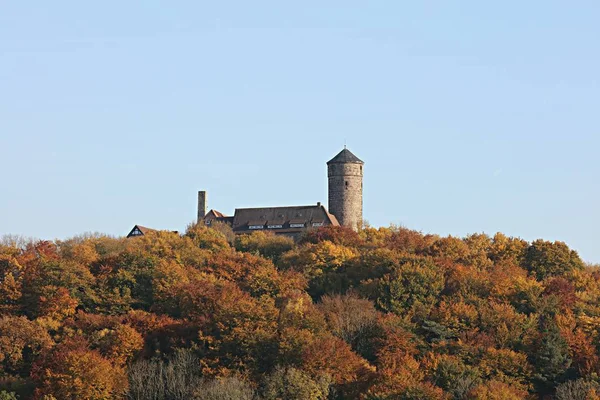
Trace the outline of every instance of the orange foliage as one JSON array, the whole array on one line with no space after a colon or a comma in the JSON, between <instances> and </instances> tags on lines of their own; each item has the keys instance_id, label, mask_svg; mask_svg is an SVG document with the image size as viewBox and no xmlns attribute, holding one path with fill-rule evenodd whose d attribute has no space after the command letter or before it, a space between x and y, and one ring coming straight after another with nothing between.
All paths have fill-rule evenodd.
<instances>
[{"instance_id":1,"label":"orange foliage","mask_svg":"<svg viewBox=\"0 0 600 400\"><path fill-rule=\"evenodd\" d=\"M24 369L28 368L26 355L37 355L52 346L53 342L49 334L38 324L23 317L5 316L0 317L0 372L13 373L22 371Z\"/></svg>"},{"instance_id":2,"label":"orange foliage","mask_svg":"<svg viewBox=\"0 0 600 400\"><path fill-rule=\"evenodd\" d=\"M403 228L366 228L358 232L341 227L328 227L308 232L299 242L263 233L235 238L226 228L220 231L195 224L182 236L169 232L155 232L133 239L80 237L61 242L37 241L22 248L0 245L0 376L35 386L37 398L82 399L124 398L127 394L126 370L135 364L140 380L156 366L154 380L174 378L177 373L160 369L176 359L185 367L185 385L192 387L200 379L238 375L260 392L269 376L273 387L293 376L297 383L310 382L322 398L332 381L334 394L341 398L374 399L516 399L554 395L559 380L578 381L564 390L591 385L600 373L600 271L584 264L564 243L529 242L497 233L493 238L478 233L462 238L429 235Z\"/></svg>"},{"instance_id":3,"label":"orange foliage","mask_svg":"<svg viewBox=\"0 0 600 400\"><path fill-rule=\"evenodd\" d=\"M302 368L314 376L325 373L330 376L335 384L342 386L344 391L348 393L353 393L361 387L367 384L372 374L373 370L366 361L352 351L349 345L342 340L332 336L321 336L316 338L313 342L306 347L302 355Z\"/></svg>"},{"instance_id":4,"label":"orange foliage","mask_svg":"<svg viewBox=\"0 0 600 400\"><path fill-rule=\"evenodd\" d=\"M59 321L70 316L74 315L78 302L70 296L69 291L65 288L53 286L46 286L42 288L43 295L39 297L39 316L46 316Z\"/></svg>"},{"instance_id":5,"label":"orange foliage","mask_svg":"<svg viewBox=\"0 0 600 400\"><path fill-rule=\"evenodd\" d=\"M299 243L301 244L308 243L317 244L321 242L327 241L338 245L350 247L359 247L363 242L359 234L350 228L343 226L336 226L330 225L314 230L308 231L301 239Z\"/></svg>"},{"instance_id":6,"label":"orange foliage","mask_svg":"<svg viewBox=\"0 0 600 400\"><path fill-rule=\"evenodd\" d=\"M39 385L36 391L36 398L42 399L44 395L51 395L58 399L89 399L89 400L114 398L124 394L127 388L127 379L123 369L113 365L96 351L88 349L86 342L80 339L73 339L57 346L34 364L31 375Z\"/></svg>"}]
</instances>

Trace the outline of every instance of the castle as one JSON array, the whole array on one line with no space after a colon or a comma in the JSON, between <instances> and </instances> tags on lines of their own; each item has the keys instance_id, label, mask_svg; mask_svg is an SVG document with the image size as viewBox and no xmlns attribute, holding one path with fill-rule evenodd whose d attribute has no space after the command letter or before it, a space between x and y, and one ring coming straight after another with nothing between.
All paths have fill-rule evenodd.
<instances>
[{"instance_id":1,"label":"castle","mask_svg":"<svg viewBox=\"0 0 600 400\"><path fill-rule=\"evenodd\" d=\"M357 230L362 226L363 218L363 162L345 147L340 153L327 162L328 178L328 211L320 202L315 205L259 208L236 208L233 216L228 216L213 209L207 212L207 191L198 191L198 222L202 222L207 226L222 223L229 225L236 234L249 233L260 229L290 236L297 236L308 229L331 225L341 225Z\"/></svg>"},{"instance_id":2,"label":"castle","mask_svg":"<svg viewBox=\"0 0 600 400\"><path fill-rule=\"evenodd\" d=\"M328 177L328 210L319 202L314 205L259 208L236 208L233 216L228 216L214 209L207 212L207 191L198 191L198 211L197 220L207 226L212 226L219 223L229 225L235 234L240 234L263 230L279 234L295 237L310 229L331 225L337 226L341 225L357 230L362 226L363 220L363 169L364 163L344 146L344 149L327 163ZM143 236L147 233L155 230L136 224L126 237Z\"/></svg>"}]
</instances>

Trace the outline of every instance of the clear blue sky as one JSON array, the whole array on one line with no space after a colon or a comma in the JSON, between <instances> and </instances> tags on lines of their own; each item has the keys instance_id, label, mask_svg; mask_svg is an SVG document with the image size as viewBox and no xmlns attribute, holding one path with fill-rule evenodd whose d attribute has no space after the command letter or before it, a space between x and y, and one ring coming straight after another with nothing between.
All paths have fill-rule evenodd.
<instances>
[{"instance_id":1,"label":"clear blue sky","mask_svg":"<svg viewBox=\"0 0 600 400\"><path fill-rule=\"evenodd\" d=\"M600 146L600 1L413 1L347 1L260 2L141 1L57 2L0 1L0 232L45 238L64 238L90 230L124 236L135 223L158 228L182 230L196 215L196 190L208 189L209 207L231 214L235 207L308 204L327 200L325 163L345 144L365 161L364 216L374 227L394 223L425 232L458 235L498 231L528 239L564 240L588 262L600 262L600 167L597 159Z\"/></svg>"}]
</instances>

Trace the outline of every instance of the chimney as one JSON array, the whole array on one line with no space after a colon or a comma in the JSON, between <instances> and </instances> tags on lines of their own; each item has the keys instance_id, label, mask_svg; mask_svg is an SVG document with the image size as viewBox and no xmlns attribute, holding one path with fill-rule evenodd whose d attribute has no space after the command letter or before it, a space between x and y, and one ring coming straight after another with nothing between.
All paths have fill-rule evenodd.
<instances>
[{"instance_id":1,"label":"chimney","mask_svg":"<svg viewBox=\"0 0 600 400\"><path fill-rule=\"evenodd\" d=\"M321 206L321 202L317 202L317 206L320 207Z\"/></svg>"},{"instance_id":2,"label":"chimney","mask_svg":"<svg viewBox=\"0 0 600 400\"><path fill-rule=\"evenodd\" d=\"M199 191L198 194L198 213L197 222L199 222L205 217L207 210L206 191Z\"/></svg>"}]
</instances>

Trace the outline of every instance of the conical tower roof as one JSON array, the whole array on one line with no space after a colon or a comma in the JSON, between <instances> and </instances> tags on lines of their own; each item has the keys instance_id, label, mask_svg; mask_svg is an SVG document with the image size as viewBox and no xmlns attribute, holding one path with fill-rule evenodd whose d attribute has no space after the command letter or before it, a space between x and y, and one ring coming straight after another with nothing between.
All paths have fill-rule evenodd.
<instances>
[{"instance_id":1,"label":"conical tower roof","mask_svg":"<svg viewBox=\"0 0 600 400\"><path fill-rule=\"evenodd\" d=\"M333 158L329 161L327 162L328 166L329 164L338 163L355 163L364 164L364 162L357 157L351 152L346 148L345 148Z\"/></svg>"}]
</instances>

